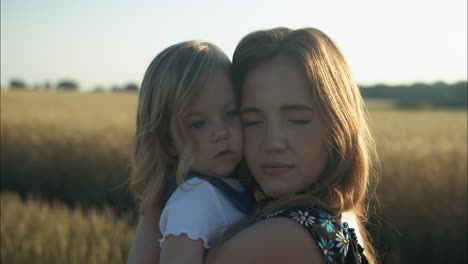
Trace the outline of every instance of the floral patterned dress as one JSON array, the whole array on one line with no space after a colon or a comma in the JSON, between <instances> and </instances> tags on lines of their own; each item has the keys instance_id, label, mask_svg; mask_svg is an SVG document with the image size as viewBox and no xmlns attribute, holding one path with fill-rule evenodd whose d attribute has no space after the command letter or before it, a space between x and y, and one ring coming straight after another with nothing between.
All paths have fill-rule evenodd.
<instances>
[{"instance_id":1,"label":"floral patterned dress","mask_svg":"<svg viewBox=\"0 0 468 264\"><path fill-rule=\"evenodd\" d=\"M341 223L341 215L335 216L325 209L315 206L295 206L284 210L278 211L264 216L259 220L275 217L286 217L296 221L302 225L312 236L317 243L322 253L325 263L347 263L369 264L363 253L364 249L358 243L356 234L353 228L349 228L347 222Z\"/></svg>"}]
</instances>

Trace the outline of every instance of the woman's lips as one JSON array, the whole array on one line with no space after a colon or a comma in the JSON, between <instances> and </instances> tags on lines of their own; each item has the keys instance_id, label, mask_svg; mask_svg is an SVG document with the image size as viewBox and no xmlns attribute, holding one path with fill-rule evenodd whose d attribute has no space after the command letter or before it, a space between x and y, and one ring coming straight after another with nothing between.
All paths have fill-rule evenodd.
<instances>
[{"instance_id":1,"label":"woman's lips","mask_svg":"<svg viewBox=\"0 0 468 264\"><path fill-rule=\"evenodd\" d=\"M275 176L280 176L286 174L291 171L294 167L294 165L285 163L272 163L270 164L265 164L261 165L261 168L264 173L268 175Z\"/></svg>"},{"instance_id":2,"label":"woman's lips","mask_svg":"<svg viewBox=\"0 0 468 264\"><path fill-rule=\"evenodd\" d=\"M227 151L222 151L217 154L216 154L215 158L220 159L226 158L227 157L233 154L233 152L231 151L225 150Z\"/></svg>"}]
</instances>

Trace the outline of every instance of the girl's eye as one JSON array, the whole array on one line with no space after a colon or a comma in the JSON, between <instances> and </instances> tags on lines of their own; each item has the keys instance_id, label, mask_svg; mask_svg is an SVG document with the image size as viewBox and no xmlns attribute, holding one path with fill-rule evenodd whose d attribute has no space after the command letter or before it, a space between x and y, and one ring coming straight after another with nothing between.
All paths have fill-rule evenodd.
<instances>
[{"instance_id":1,"label":"girl's eye","mask_svg":"<svg viewBox=\"0 0 468 264\"><path fill-rule=\"evenodd\" d=\"M288 121L295 124L299 124L304 125L308 124L311 120L305 119L289 119Z\"/></svg>"},{"instance_id":2,"label":"girl's eye","mask_svg":"<svg viewBox=\"0 0 468 264\"><path fill-rule=\"evenodd\" d=\"M207 126L207 125L206 121L202 120L194 122L191 124L191 128L196 129L202 128Z\"/></svg>"}]
</instances>

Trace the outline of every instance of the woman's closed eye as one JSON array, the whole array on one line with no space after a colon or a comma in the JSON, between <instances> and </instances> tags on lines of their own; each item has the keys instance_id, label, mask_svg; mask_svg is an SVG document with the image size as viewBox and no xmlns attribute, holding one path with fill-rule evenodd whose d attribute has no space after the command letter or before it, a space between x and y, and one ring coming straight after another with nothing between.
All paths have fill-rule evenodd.
<instances>
[{"instance_id":1,"label":"woman's closed eye","mask_svg":"<svg viewBox=\"0 0 468 264\"><path fill-rule=\"evenodd\" d=\"M288 123L289 122L296 124L304 125L309 124L311 120L309 119L288 119Z\"/></svg>"},{"instance_id":2,"label":"woman's closed eye","mask_svg":"<svg viewBox=\"0 0 468 264\"><path fill-rule=\"evenodd\" d=\"M245 127L250 127L254 126L259 125L264 122L260 121L262 120L243 120L243 123Z\"/></svg>"},{"instance_id":3,"label":"woman's closed eye","mask_svg":"<svg viewBox=\"0 0 468 264\"><path fill-rule=\"evenodd\" d=\"M207 122L203 120L199 120L199 121L192 122L191 124L191 128L194 129L198 129L203 128L207 126Z\"/></svg>"}]
</instances>

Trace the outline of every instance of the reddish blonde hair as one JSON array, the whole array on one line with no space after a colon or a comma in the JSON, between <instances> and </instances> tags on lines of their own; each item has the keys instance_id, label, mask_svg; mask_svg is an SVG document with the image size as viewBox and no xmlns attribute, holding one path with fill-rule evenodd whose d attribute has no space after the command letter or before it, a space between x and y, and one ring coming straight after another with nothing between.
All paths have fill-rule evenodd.
<instances>
[{"instance_id":1,"label":"reddish blonde hair","mask_svg":"<svg viewBox=\"0 0 468 264\"><path fill-rule=\"evenodd\" d=\"M366 201L374 176L378 175L378 165L374 142L368 126L363 100L357 85L353 80L350 69L342 53L331 39L318 29L308 28L293 30L286 28L277 28L253 32L242 39L234 51L232 71L237 94L241 98L243 83L248 73L258 65L282 55L291 59L301 67L312 91L313 103L317 110L326 129L330 148L328 165L317 181L304 192L273 200L263 195L259 186L252 179L252 184L264 206L259 215L270 213L295 204L304 203L312 203L321 205L333 212L340 213L347 211L353 211L357 217L366 251L366 255L371 262L376 262L375 252L361 223L367 219L366 206Z\"/></svg>"}]
</instances>

